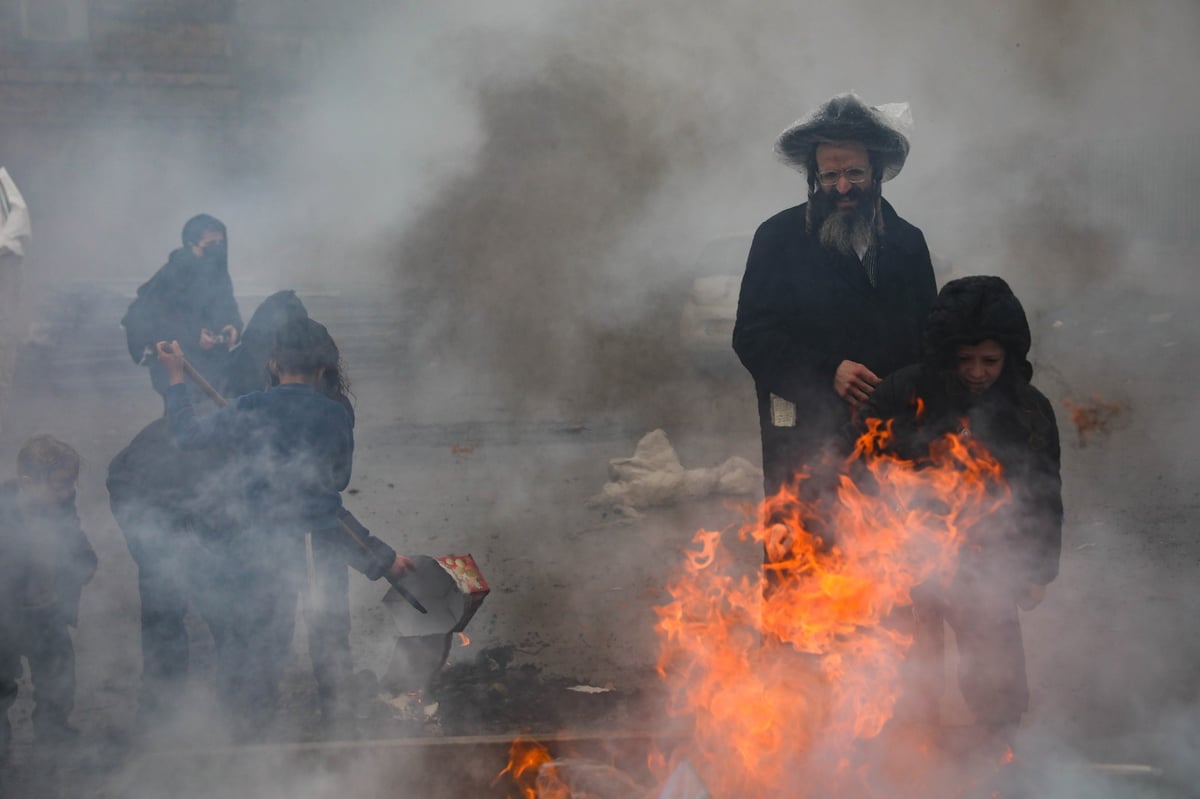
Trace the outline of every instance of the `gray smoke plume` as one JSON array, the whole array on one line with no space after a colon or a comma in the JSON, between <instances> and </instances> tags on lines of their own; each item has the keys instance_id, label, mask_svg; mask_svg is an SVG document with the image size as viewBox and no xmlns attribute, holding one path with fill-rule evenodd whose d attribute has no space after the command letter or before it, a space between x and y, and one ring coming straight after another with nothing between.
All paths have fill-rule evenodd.
<instances>
[{"instance_id":1,"label":"gray smoke plume","mask_svg":"<svg viewBox=\"0 0 1200 799\"><path fill-rule=\"evenodd\" d=\"M90 305L60 302L58 365L18 416L78 445L86 460L80 507L102 561L80 628L80 706L96 713L132 691L136 571L107 512L97 472L160 407L148 390L117 392L141 372L86 366L102 345L119 352L118 307L165 259L185 218L204 210L227 221L233 284L244 297L290 287L309 295L386 297L391 306L377 361L345 350L366 424L389 432L359 443L359 463L383 464L361 475L362 505L411 527L414 547L442 535L504 564L522 592L494 602L496 640L537 623L551 595L559 612L543 622L564 645L560 663L616 673L622 660L654 661L654 637L581 588L559 589L547 574L581 561L595 567L607 591L661 578L642 556L647 546L664 561L691 537L694 514L618 530L572 511L604 481L576 489L556 472L579 467L576 448L533 446L502 464L485 452L440 466L469 420L619 416L633 432L614 455L651 427L720 429L719 456L757 452L749 378L735 367L721 387L696 383L683 355L676 318L707 242L750 232L770 214L804 200L804 182L771 156L776 134L829 95L854 89L870 103L909 100L917 123L910 162L883 195L924 232L944 279L971 273L999 274L1011 282L1034 322L1035 382L1055 401L1098 394L1131 408L1123 426L1083 449L1061 405L1068 520L1062 575L1025 629L1034 703L1028 725L1064 761L1143 757L1194 781L1197 637L1190 633L1195 464L1187 445L1199 428L1186 369L1195 359L1195 184L1200 12L1191 0L1134 5L1108 0L871 2L832 6L711 0L408 4L245 1L220 5L237 26L296 34L286 58L239 34L227 44L241 70L278 58L282 75L203 115L194 101L157 101L149 91L133 106L80 107L58 128L32 115L0 114L0 155L31 203L36 239L25 263L28 290L53 297L64 282L104 293ZM339 343L378 334L367 319L330 328ZM717 419L705 400L718 393L742 404ZM132 14L150 3L117 0L104 5ZM1092 783L1081 777L1058 792L1075 796ZM450 433L418 425L462 420ZM726 273L739 275L744 259L730 257ZM399 416L416 431L391 431Z\"/></svg>"}]
</instances>

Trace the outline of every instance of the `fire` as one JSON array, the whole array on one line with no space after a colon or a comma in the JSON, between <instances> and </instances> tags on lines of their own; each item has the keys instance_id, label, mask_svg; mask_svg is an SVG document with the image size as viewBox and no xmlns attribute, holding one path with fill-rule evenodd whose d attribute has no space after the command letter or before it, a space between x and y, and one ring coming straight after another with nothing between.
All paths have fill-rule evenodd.
<instances>
[{"instance_id":1,"label":"fire","mask_svg":"<svg viewBox=\"0 0 1200 799\"><path fill-rule=\"evenodd\" d=\"M570 799L570 793L559 780L551 763L553 759L546 748L537 741L518 737L511 743L509 762L493 781L493 786L507 774L518 794L509 794L509 799Z\"/></svg>"},{"instance_id":2,"label":"fire","mask_svg":"<svg viewBox=\"0 0 1200 799\"><path fill-rule=\"evenodd\" d=\"M693 744L686 753L717 797L897 795L881 785L888 762L910 775L928 742L914 742L905 756L869 755L896 709L904 657L911 643L911 589L928 581L945 584L953 577L957 554L970 527L1010 498L999 464L971 436L945 436L934 443L928 457L912 463L883 451L891 435L891 426L874 419L824 497L810 498L815 481L801 474L794 487L768 499L736 534L700 530L682 568L668 586L672 600L657 610L661 651L659 669L671 689L671 714L691 719ZM768 553L766 566L746 570L747 555L762 548Z\"/></svg>"},{"instance_id":3,"label":"fire","mask_svg":"<svg viewBox=\"0 0 1200 799\"><path fill-rule=\"evenodd\" d=\"M1090 438L1104 436L1110 433L1129 411L1129 406L1122 402L1108 400L1098 396L1094 396L1088 400L1081 402L1075 402L1068 398L1062 399L1062 403L1070 412L1070 420L1076 431L1080 447L1086 446Z\"/></svg>"},{"instance_id":4,"label":"fire","mask_svg":"<svg viewBox=\"0 0 1200 799\"><path fill-rule=\"evenodd\" d=\"M470 645L470 640L468 636L463 632L459 632L458 634L460 642L460 646L466 647Z\"/></svg>"}]
</instances>

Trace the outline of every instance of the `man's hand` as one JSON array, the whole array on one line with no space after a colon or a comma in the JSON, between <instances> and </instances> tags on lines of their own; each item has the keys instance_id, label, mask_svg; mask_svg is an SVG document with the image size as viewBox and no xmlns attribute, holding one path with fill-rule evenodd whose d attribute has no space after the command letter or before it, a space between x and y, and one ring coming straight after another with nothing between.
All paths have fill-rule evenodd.
<instances>
[{"instance_id":1,"label":"man's hand","mask_svg":"<svg viewBox=\"0 0 1200 799\"><path fill-rule=\"evenodd\" d=\"M881 381L869 368L860 363L844 360L839 365L835 373L833 384L834 389L838 396L852 406L856 407L867 399Z\"/></svg>"},{"instance_id":2,"label":"man's hand","mask_svg":"<svg viewBox=\"0 0 1200 799\"><path fill-rule=\"evenodd\" d=\"M1017 603L1018 607L1024 611L1030 611L1036 608L1043 600L1046 594L1046 586L1035 584L1029 586L1018 596Z\"/></svg>"},{"instance_id":3,"label":"man's hand","mask_svg":"<svg viewBox=\"0 0 1200 799\"><path fill-rule=\"evenodd\" d=\"M177 340L169 343L165 341L159 341L156 346L158 360L167 374L171 385L181 384L185 381L184 356Z\"/></svg>"},{"instance_id":4,"label":"man's hand","mask_svg":"<svg viewBox=\"0 0 1200 799\"><path fill-rule=\"evenodd\" d=\"M232 325L226 325L220 330L226 339L228 349L232 350L237 344L239 339L239 335L237 329Z\"/></svg>"},{"instance_id":5,"label":"man's hand","mask_svg":"<svg viewBox=\"0 0 1200 799\"><path fill-rule=\"evenodd\" d=\"M397 554L394 561L387 571L387 576L393 579L399 578L407 572L415 567L415 563L410 559L404 556Z\"/></svg>"},{"instance_id":6,"label":"man's hand","mask_svg":"<svg viewBox=\"0 0 1200 799\"><path fill-rule=\"evenodd\" d=\"M207 351L211 350L218 342L216 335L206 328L203 328L200 333L199 342L199 346L202 350Z\"/></svg>"}]
</instances>

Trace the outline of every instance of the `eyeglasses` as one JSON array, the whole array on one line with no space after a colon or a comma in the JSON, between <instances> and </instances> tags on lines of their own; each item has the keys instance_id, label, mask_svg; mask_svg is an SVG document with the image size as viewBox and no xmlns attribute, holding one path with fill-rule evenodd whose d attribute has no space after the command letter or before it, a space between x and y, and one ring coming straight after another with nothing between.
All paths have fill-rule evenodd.
<instances>
[{"instance_id":1,"label":"eyeglasses","mask_svg":"<svg viewBox=\"0 0 1200 799\"><path fill-rule=\"evenodd\" d=\"M862 168L850 168L843 170L835 170L820 172L817 177L820 184L826 188L830 188L836 185L843 175L849 183L855 185L859 185L865 182L869 176L869 170Z\"/></svg>"}]
</instances>

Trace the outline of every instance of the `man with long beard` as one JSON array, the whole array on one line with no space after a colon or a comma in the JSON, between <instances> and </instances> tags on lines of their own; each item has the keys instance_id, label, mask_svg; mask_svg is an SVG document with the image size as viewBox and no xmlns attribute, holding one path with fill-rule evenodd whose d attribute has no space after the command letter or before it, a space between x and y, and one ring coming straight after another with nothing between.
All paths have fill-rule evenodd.
<instances>
[{"instance_id":1,"label":"man with long beard","mask_svg":"<svg viewBox=\"0 0 1200 799\"><path fill-rule=\"evenodd\" d=\"M793 482L798 472L819 470L822 456L883 376L918 359L921 325L936 296L936 285L928 247L920 230L903 220L881 196L881 184L900 173L909 151L907 104L868 108L858 97L848 93L833 98L783 132L775 143L776 154L807 177L808 202L778 213L760 225L751 245L740 293L732 347L755 380L762 438L765 492L769 497Z\"/></svg>"}]
</instances>

